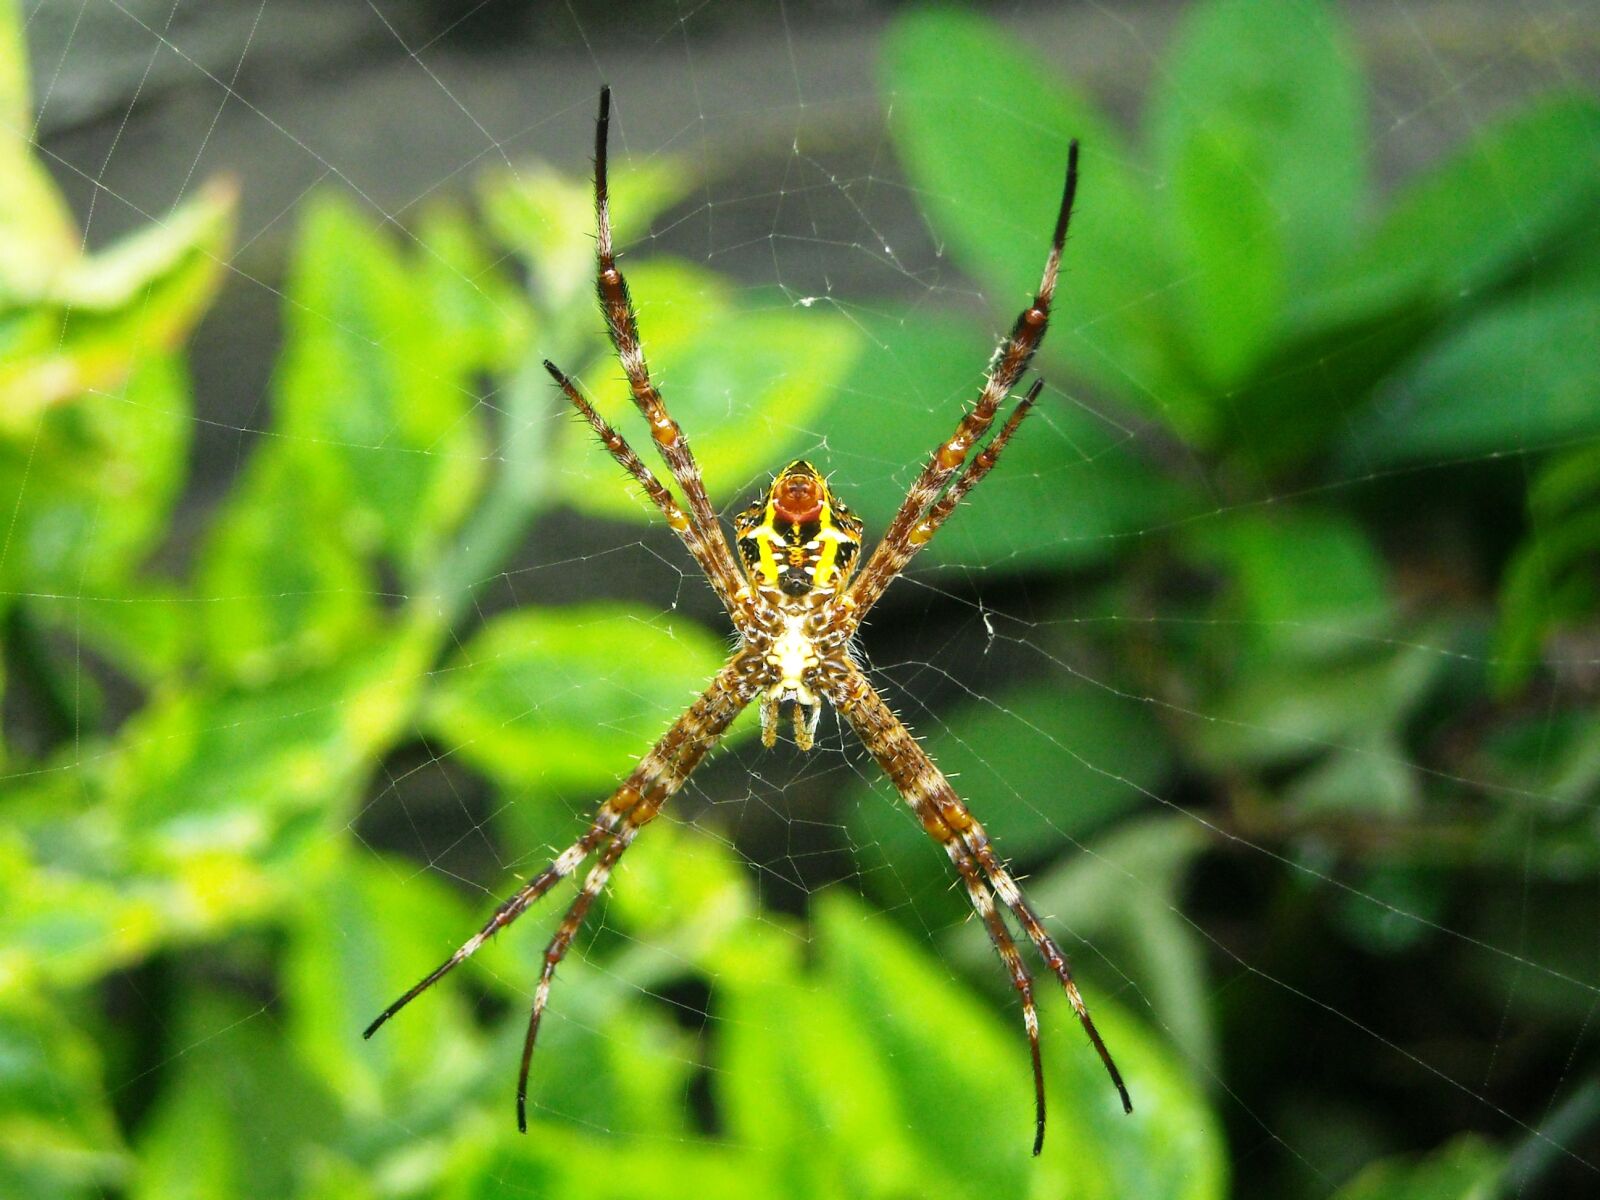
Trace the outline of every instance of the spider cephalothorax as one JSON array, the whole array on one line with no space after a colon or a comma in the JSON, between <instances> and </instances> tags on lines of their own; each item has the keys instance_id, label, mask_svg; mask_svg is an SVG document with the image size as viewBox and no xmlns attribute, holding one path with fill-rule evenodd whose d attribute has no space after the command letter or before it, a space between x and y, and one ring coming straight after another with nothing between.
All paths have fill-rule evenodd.
<instances>
[{"instance_id":1,"label":"spider cephalothorax","mask_svg":"<svg viewBox=\"0 0 1600 1200\"><path fill-rule=\"evenodd\" d=\"M991 359L979 398L927 460L871 555L853 576L863 531L812 464L798 459L780 471L766 493L735 519L736 559L685 438L649 376L633 307L612 246L606 168L609 90L602 90L596 140L597 284L607 327L635 402L687 505L677 499L559 369L547 361L547 369L619 465L635 480L701 568L739 634L739 645L712 682L598 809L584 834L498 908L487 923L440 966L387 1008L365 1031L368 1036L599 851L546 950L524 1040L517 1094L518 1128L526 1128L526 1087L531 1057L555 971L618 860L748 704L760 699L765 744L774 743L780 705L793 703L796 743L809 750L824 702L832 705L854 730L921 824L949 856L1019 995L1032 1060L1036 1112L1034 1154L1043 1146L1045 1101L1033 983L1000 910L1008 910L1059 981L1128 1111L1128 1092L1092 1021L1064 956L973 815L919 743L893 713L848 651L862 618L996 461L1040 393L1037 379L975 457L971 452L982 442L1045 334L1077 181L1078 143L1070 143L1066 181L1040 288Z\"/></svg>"},{"instance_id":2,"label":"spider cephalothorax","mask_svg":"<svg viewBox=\"0 0 1600 1200\"><path fill-rule=\"evenodd\" d=\"M848 580L861 542L862 525L833 493L824 477L806 460L795 460L775 477L765 496L758 498L734 520L736 539L749 579L758 590L769 594L774 591L789 599L839 591Z\"/></svg>"}]
</instances>

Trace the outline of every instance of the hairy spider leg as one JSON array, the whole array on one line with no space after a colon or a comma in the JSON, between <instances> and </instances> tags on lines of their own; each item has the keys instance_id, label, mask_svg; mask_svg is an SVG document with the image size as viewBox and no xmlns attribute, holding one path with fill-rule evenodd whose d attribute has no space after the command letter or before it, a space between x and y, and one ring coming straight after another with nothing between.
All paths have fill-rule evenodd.
<instances>
[{"instance_id":1,"label":"hairy spider leg","mask_svg":"<svg viewBox=\"0 0 1600 1200\"><path fill-rule=\"evenodd\" d=\"M648 422L653 440L688 501L688 514L708 552L708 574L719 594L736 595L740 585L740 572L704 485L700 468L679 425L671 416L650 377L638 329L637 318L625 278L616 264L608 200L607 149L610 109L610 88L601 90L596 130L594 179L597 232L597 290L609 337L626 374L635 404Z\"/></svg>"},{"instance_id":2,"label":"hairy spider leg","mask_svg":"<svg viewBox=\"0 0 1600 1200\"><path fill-rule=\"evenodd\" d=\"M526 1132L526 1101L529 1072L542 1015L547 1005L555 970L569 949L593 902L604 889L617 862L636 836L640 825L625 824L605 848L589 872L544 952L542 968L530 1014L521 1055L516 1094L517 1121L519 1132Z\"/></svg>"},{"instance_id":3,"label":"hairy spider leg","mask_svg":"<svg viewBox=\"0 0 1600 1200\"><path fill-rule=\"evenodd\" d=\"M1009 972L1022 1006L1024 1026L1029 1042L1035 1097L1035 1136L1032 1151L1036 1157L1042 1152L1046 1120L1046 1099L1039 1038L1039 1022L1032 987L1032 979L1010 934L994 903L994 898L982 876L958 841L952 839L944 843L947 854L962 877L972 906L986 927L991 941Z\"/></svg>"},{"instance_id":4,"label":"hairy spider leg","mask_svg":"<svg viewBox=\"0 0 1600 1200\"><path fill-rule=\"evenodd\" d=\"M531 1015L518 1096L519 1128L525 1128L525 1083L527 1067L554 969L615 862L641 827L651 821L715 744L760 687L760 663L740 654L730 659L705 690L641 760L620 787L600 807L586 832L494 912L489 921L448 959L389 1006L367 1028L362 1036L369 1038L394 1015L476 952L488 938L513 922L559 881L572 874L602 840L612 839L551 942Z\"/></svg>"},{"instance_id":5,"label":"hairy spider leg","mask_svg":"<svg viewBox=\"0 0 1600 1200\"><path fill-rule=\"evenodd\" d=\"M671 494L620 434L598 413L572 380L547 359L544 366L617 463L634 478L700 567L728 612L734 613L736 601L719 569L715 550L705 539L700 529L675 501Z\"/></svg>"},{"instance_id":6,"label":"hairy spider leg","mask_svg":"<svg viewBox=\"0 0 1600 1200\"><path fill-rule=\"evenodd\" d=\"M890 565L906 551L906 543L926 512L991 425L1000 403L1016 384L1045 335L1078 184L1079 147L1076 138L1070 143L1066 176L1057 220L1040 287L1032 304L1019 315L1009 335L1000 344L988 370L977 403L963 415L952 436L937 447L911 487L885 533L848 592L856 607L856 620L864 616L896 575Z\"/></svg>"},{"instance_id":7,"label":"hairy spider leg","mask_svg":"<svg viewBox=\"0 0 1600 1200\"><path fill-rule=\"evenodd\" d=\"M898 543L886 559L886 567L891 577L898 575L927 543L966 496L994 466L1019 426L1032 409L1043 385L1043 379L1035 381L1023 398L1015 405L1007 420L976 457L968 462L961 474L939 497L905 539Z\"/></svg>"},{"instance_id":8,"label":"hairy spider leg","mask_svg":"<svg viewBox=\"0 0 1600 1200\"><path fill-rule=\"evenodd\" d=\"M1116 1088L1125 1111L1132 1112L1131 1098L1077 987L1066 958L1023 897L1013 877L998 860L984 830L913 735L892 712L857 666L852 663L840 677L830 682L828 698L852 726L930 836L940 842L952 859L963 858L978 864L997 898L1013 913L1059 982ZM1025 1019L1032 1007L1031 990L1024 1007ZM1036 1144L1042 1146L1042 1135L1036 1132ZM1013 969L1013 983L1022 993Z\"/></svg>"}]
</instances>

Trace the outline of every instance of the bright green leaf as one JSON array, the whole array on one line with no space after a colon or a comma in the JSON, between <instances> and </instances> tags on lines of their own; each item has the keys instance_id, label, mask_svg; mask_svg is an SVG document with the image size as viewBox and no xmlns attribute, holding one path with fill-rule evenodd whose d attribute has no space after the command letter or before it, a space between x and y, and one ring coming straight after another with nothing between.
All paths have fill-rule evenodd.
<instances>
[{"instance_id":1,"label":"bright green leaf","mask_svg":"<svg viewBox=\"0 0 1600 1200\"><path fill-rule=\"evenodd\" d=\"M925 562L958 565L992 575L1098 564L1137 544L1138 533L1183 511L1185 492L1138 458L1128 428L1049 387L995 469L933 539L912 574ZM965 323L912 310L860 316L868 347L830 408L818 419L827 444L815 456L851 508L866 520L868 538L883 532L916 473L977 396L994 343Z\"/></svg>"},{"instance_id":2,"label":"bright green leaf","mask_svg":"<svg viewBox=\"0 0 1600 1200\"><path fill-rule=\"evenodd\" d=\"M1535 265L1554 238L1581 222L1593 223L1600 198L1600 103L1589 95L1559 93L1542 99L1479 132L1455 155L1409 187L1399 198L1370 243L1349 263L1349 288L1388 295L1416 293L1448 303L1486 289Z\"/></svg>"},{"instance_id":3,"label":"bright green leaf","mask_svg":"<svg viewBox=\"0 0 1600 1200\"><path fill-rule=\"evenodd\" d=\"M33 151L34 120L32 114L26 46L21 35L17 0L0 1L0 307L10 295L39 295L51 277L80 254L81 239L59 190Z\"/></svg>"},{"instance_id":4,"label":"bright green leaf","mask_svg":"<svg viewBox=\"0 0 1600 1200\"><path fill-rule=\"evenodd\" d=\"M1174 274L1151 235L1152 180L1133 164L1118 135L1090 102L983 18L951 10L910 9L895 21L885 39L880 75L896 147L933 230L959 262L986 283L998 319L1008 324L1039 285L1060 196L1069 138L1078 137L1082 145L1082 180L1057 302L1060 312L1046 352L1140 406L1164 405L1157 413L1179 430L1201 435L1207 418L1172 380L1168 296ZM975 377L987 361L987 352L971 368Z\"/></svg>"},{"instance_id":5,"label":"bright green leaf","mask_svg":"<svg viewBox=\"0 0 1600 1200\"><path fill-rule=\"evenodd\" d=\"M16 440L0 437L0 508L9 515L9 531L0 554L0 579L14 591L80 593L104 581L114 581L149 550L163 530L182 483L191 427L187 377L175 356L155 355L130 364L131 372L111 390L91 394L43 413L36 432Z\"/></svg>"},{"instance_id":6,"label":"bright green leaf","mask_svg":"<svg viewBox=\"0 0 1600 1200\"><path fill-rule=\"evenodd\" d=\"M1170 185L1163 194L1179 277L1179 300L1187 340L1209 382L1231 388L1266 348L1287 295L1315 284L1344 253L1351 240L1364 186L1364 138L1359 75L1353 50L1331 11L1315 0L1220 0L1189 9L1150 114L1154 145Z\"/></svg>"},{"instance_id":7,"label":"bright green leaf","mask_svg":"<svg viewBox=\"0 0 1600 1200\"><path fill-rule=\"evenodd\" d=\"M58 594L48 597L29 597L28 608L57 630L68 629L132 678L150 686L175 678L188 662L196 630L191 596L173 584L132 574L127 580L97 585L95 595Z\"/></svg>"},{"instance_id":8,"label":"bright green leaf","mask_svg":"<svg viewBox=\"0 0 1600 1200\"><path fill-rule=\"evenodd\" d=\"M368 1121L388 1112L411 1122L436 1106L436 1097L460 1094L461 1085L478 1068L483 1049L473 1036L457 988L438 988L368 1041L361 1037L366 1026L392 1000L447 957L464 939L473 917L444 886L443 877L429 877L404 864L349 851L329 858L315 880L305 880L294 917L284 975L289 1037L306 1071L321 1078L327 1090Z\"/></svg>"},{"instance_id":9,"label":"bright green leaf","mask_svg":"<svg viewBox=\"0 0 1600 1200\"><path fill-rule=\"evenodd\" d=\"M1477 1137L1463 1136L1428 1157L1420 1159L1391 1159L1372 1164L1336 1194L1336 1200L1495 1200L1500 1194L1498 1185L1504 1165L1504 1155Z\"/></svg>"},{"instance_id":10,"label":"bright green leaf","mask_svg":"<svg viewBox=\"0 0 1600 1200\"><path fill-rule=\"evenodd\" d=\"M938 972L890 923L835 893L823 898L816 910L824 976L875 1049L903 1106L905 1126L881 1132L910 1142L932 1176L923 1193L956 1196L1049 1196L1178 1198L1212 1200L1225 1194L1226 1166L1217 1123L1189 1082L1143 1029L1102 997L1093 999L1097 1024L1117 1058L1134 1100L1134 1113L1126 1115L1096 1056L1079 1036L1062 1036L1074 1022L1069 1009L1049 990L1041 1015L1054 1105L1042 1158L1030 1158L1031 1101L1024 1036L1014 1011L1008 1028ZM975 1094L995 1099L977 1108L968 1102Z\"/></svg>"},{"instance_id":11,"label":"bright green leaf","mask_svg":"<svg viewBox=\"0 0 1600 1200\"><path fill-rule=\"evenodd\" d=\"M288 289L287 344L277 382L281 433L292 440L345 516L348 536L359 546L386 550L411 572L424 568L471 502L483 472L483 441L470 380L437 315L429 308L430 293L421 276L370 223L341 202L323 198L305 216Z\"/></svg>"},{"instance_id":12,"label":"bright green leaf","mask_svg":"<svg viewBox=\"0 0 1600 1200\"><path fill-rule=\"evenodd\" d=\"M336 825L345 821L342 808L378 753L388 749L408 724L415 698L425 680L431 642L422 638L392 638L354 651L346 661L259 688L180 693L146 707L127 725L113 770L120 804L130 825L146 839L155 864L180 877L189 866L198 869L218 850L268 855L286 822L300 815ZM237 897L207 894L194 900L230 904Z\"/></svg>"},{"instance_id":13,"label":"bright green leaf","mask_svg":"<svg viewBox=\"0 0 1600 1200\"><path fill-rule=\"evenodd\" d=\"M908 1113L920 1100L901 1091L884 1060L884 1048L850 1009L833 978L807 977L799 968L798 947L767 931L750 939L738 956L739 969L719 988L718 1003L726 1018L720 1032L720 1070L714 1081L720 1110L726 1113L732 1138L772 1165L778 1187L774 1200L807 1200L814 1196L849 1195L866 1197L942 1193L937 1187L915 1186L938 1176L926 1166L905 1127Z\"/></svg>"},{"instance_id":14,"label":"bright green leaf","mask_svg":"<svg viewBox=\"0 0 1600 1200\"><path fill-rule=\"evenodd\" d=\"M166 931L160 901L147 888L130 886L107 869L122 865L114 860L100 863L99 873L90 866L52 861L49 847L35 847L19 830L7 829L0 841L0 993L38 982L68 986L99 978L105 972L143 957ZM101 849L77 827L59 820L45 835L72 836L77 849Z\"/></svg>"},{"instance_id":15,"label":"bright green leaf","mask_svg":"<svg viewBox=\"0 0 1600 1200\"><path fill-rule=\"evenodd\" d=\"M596 319L594 292L596 275L594 195L592 181L576 179L539 164L518 167L512 174L492 173L479 185L479 194L490 229L501 243L519 255L530 270L534 291L542 309L554 313L581 312L586 322ZM635 164L627 163L614 124L609 193L614 241L619 253L634 247L648 232L651 220L685 195L694 180L679 163L662 157ZM634 267L625 266L634 289Z\"/></svg>"},{"instance_id":16,"label":"bright green leaf","mask_svg":"<svg viewBox=\"0 0 1600 1200\"><path fill-rule=\"evenodd\" d=\"M580 1196L591 1200L745 1200L750 1196L778 1197L780 1181L768 1177L759 1161L726 1146L677 1140L602 1138L567 1129L542 1127L525 1138L486 1139L450 1167L437 1194L441 1200L541 1200Z\"/></svg>"},{"instance_id":17,"label":"bright green leaf","mask_svg":"<svg viewBox=\"0 0 1600 1200\"><path fill-rule=\"evenodd\" d=\"M275 441L257 451L224 504L200 555L193 603L200 621L207 664L220 675L259 685L279 675L329 663L372 629L375 618L375 583L368 568L341 534L340 515L311 475L314 464ZM310 529L323 531L320 536L305 536Z\"/></svg>"},{"instance_id":18,"label":"bright green leaf","mask_svg":"<svg viewBox=\"0 0 1600 1200\"><path fill-rule=\"evenodd\" d=\"M231 238L237 190L225 183L207 186L164 220L93 256L77 258L53 272L43 286L27 293L0 291L0 429L24 439L41 412L63 401L90 391L118 392L133 367L177 346L208 305L221 276Z\"/></svg>"},{"instance_id":19,"label":"bright green leaf","mask_svg":"<svg viewBox=\"0 0 1600 1200\"><path fill-rule=\"evenodd\" d=\"M88 1038L65 1019L58 1004L23 992L10 992L0 1004L0 1193L13 1200L56 1200L60 1197L102 1195L122 1178L128 1163L101 1080L100 1055Z\"/></svg>"},{"instance_id":20,"label":"bright green leaf","mask_svg":"<svg viewBox=\"0 0 1600 1200\"><path fill-rule=\"evenodd\" d=\"M441 204L426 209L416 233L419 267L430 294L429 305L438 326L443 347L457 355L456 369L464 374L485 369L504 370L513 365L525 351L531 335L532 316L521 292L511 284L487 251L465 213L453 206Z\"/></svg>"},{"instance_id":21,"label":"bright green leaf","mask_svg":"<svg viewBox=\"0 0 1600 1200\"><path fill-rule=\"evenodd\" d=\"M1344 456L1366 467L1453 457L1479 456L1545 448L1565 440L1594 436L1600 429L1600 378L1578 348L1600 344L1600 294L1567 293L1510 300L1488 311L1439 340L1410 368L1385 385L1390 398L1345 438Z\"/></svg>"},{"instance_id":22,"label":"bright green leaf","mask_svg":"<svg viewBox=\"0 0 1600 1200\"><path fill-rule=\"evenodd\" d=\"M439 673L424 717L429 728L466 760L507 782L550 790L611 789L712 679L725 657L720 638L684 621L668 626L653 612L616 605L592 605L562 609L516 611L491 619Z\"/></svg>"}]
</instances>

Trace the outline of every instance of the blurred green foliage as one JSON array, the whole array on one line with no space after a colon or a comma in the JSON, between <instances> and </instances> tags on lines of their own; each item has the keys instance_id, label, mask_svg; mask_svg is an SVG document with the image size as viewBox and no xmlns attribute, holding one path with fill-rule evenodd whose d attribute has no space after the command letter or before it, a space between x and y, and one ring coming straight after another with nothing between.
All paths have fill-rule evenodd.
<instances>
[{"instance_id":1,"label":"blurred green foliage","mask_svg":"<svg viewBox=\"0 0 1600 1200\"><path fill-rule=\"evenodd\" d=\"M654 362L721 504L825 430L841 486L876 529L975 383L997 327L1036 281L1069 136L1083 139L1084 181L1057 325L1040 359L1054 402L928 554L939 581L1026 582L1037 611L992 631L1033 665L916 722L1008 852L1035 868L1030 892L1098 949L1079 968L1137 1101L1125 1118L1057 996L1044 1003L1053 1117L1043 1159L1029 1160L1027 1067L1007 990L940 857L878 782L841 788L842 840L865 896L826 889L803 921L769 911L714 822L652 827L620 876L592 944L568 961L533 1071L534 1127L515 1136L509 1090L540 937L522 925L369 1043L364 1023L481 921L488 900L359 836L401 756L421 742L482 779L497 799L481 833L519 874L536 866L716 668L724 631L616 599L480 614L474 600L548 511L642 524L652 517L582 430L561 423L538 359L560 361L624 427L628 405L592 308L589 183L536 167L482 180L472 202L440 202L401 235L327 195L300 212L270 426L181 572L159 557L184 479L191 412L182 343L223 277L234 196L218 184L128 241L90 254L28 141L27 76L15 5L0 14L0 589L11 713L0 839L0 1194L10 1197L975 1196L1221 1198L1234 1174L1282 1195L1459 1200L1492 1195L1548 1094L1482 1139L1420 1121L1409 1140L1362 1116L1368 1089L1340 1080L1307 1092L1295 1054L1306 992L1358 1025L1345 1057L1433 1059L1311 964L1411 979L1411 963L1547 1032L1565 1074L1592 1073L1593 939L1557 916L1600 876L1594 813L1600 754L1591 648L1596 628L1600 379L1587 352L1600 341L1600 108L1589 95L1552 94L1509 114L1380 205L1371 190L1360 58L1331 8L1221 0L1192 7L1155 79L1142 148L997 27L959 13L908 11L888 31L881 76L896 149L940 242L995 303L987 324L912 308L850 313L740 294L704 266L656 257L629 267ZM681 165L657 161L616 181L618 240L636 240L696 184ZM1233 870L1262 911L1243 915L1194 879ZM1291 1150L1265 1169L1240 1153L1262 1130ZM1321 1136L1340 1141L1332 1174L1296 1166ZM1399 1111L1428 1104L1428 1077L1381 1099ZM1245 975L1283 982L1265 994L1217 987Z\"/></svg>"}]
</instances>

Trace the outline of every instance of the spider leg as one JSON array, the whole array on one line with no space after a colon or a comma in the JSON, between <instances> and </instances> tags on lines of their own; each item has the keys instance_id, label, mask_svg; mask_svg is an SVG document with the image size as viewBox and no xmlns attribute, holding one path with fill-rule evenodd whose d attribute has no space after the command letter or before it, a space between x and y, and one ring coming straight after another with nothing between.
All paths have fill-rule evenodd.
<instances>
[{"instance_id":1,"label":"spider leg","mask_svg":"<svg viewBox=\"0 0 1600 1200\"><path fill-rule=\"evenodd\" d=\"M795 740L798 748L803 751L809 751L815 746L816 733L821 719L822 703L818 700L807 707L803 702L796 702L793 715Z\"/></svg>"},{"instance_id":2,"label":"spider leg","mask_svg":"<svg viewBox=\"0 0 1600 1200\"><path fill-rule=\"evenodd\" d=\"M972 824L960 835L989 878L999 899L1010 909L1059 981L1080 1022L1117 1090L1125 1112L1132 1113L1132 1102L1119 1070L1096 1027L1074 979L1067 958L1049 934L1005 866L999 860L985 831L967 812L964 805L952 796L953 805Z\"/></svg>"},{"instance_id":3,"label":"spider leg","mask_svg":"<svg viewBox=\"0 0 1600 1200\"><path fill-rule=\"evenodd\" d=\"M1032 409L1043 384L1043 380L1036 380L1022 399L1017 403L1001 428L976 457L968 462L959 477L941 494L907 536L888 548L882 566L886 578L891 579L897 576L932 537L966 496L990 471L1022 422ZM866 612L858 598L857 619Z\"/></svg>"},{"instance_id":4,"label":"spider leg","mask_svg":"<svg viewBox=\"0 0 1600 1200\"><path fill-rule=\"evenodd\" d=\"M738 654L728 661L706 689L642 759L617 790L600 807L586 832L498 908L484 926L438 967L386 1008L363 1032L369 1039L385 1022L476 952L488 938L513 922L560 881L573 873L603 839L613 838L600 861L615 861L614 848L631 840L637 830L654 818L716 743L759 686L748 660ZM578 912L580 922L591 897ZM602 887L610 867L597 880ZM596 879L594 870L584 886ZM547 973L554 970L547 960Z\"/></svg>"},{"instance_id":5,"label":"spider leg","mask_svg":"<svg viewBox=\"0 0 1600 1200\"><path fill-rule=\"evenodd\" d=\"M364 1031L363 1038L368 1040L392 1017L476 952L488 938L513 922L556 884L573 872L621 819L616 803L628 790L626 786L603 804L587 831L538 874L498 907L485 925L439 966L387 1007Z\"/></svg>"},{"instance_id":6,"label":"spider leg","mask_svg":"<svg viewBox=\"0 0 1600 1200\"><path fill-rule=\"evenodd\" d=\"M771 748L777 744L777 727L780 714L780 703L775 694L768 694L764 699L760 710L762 743L765 748Z\"/></svg>"},{"instance_id":7,"label":"spider leg","mask_svg":"<svg viewBox=\"0 0 1600 1200\"><path fill-rule=\"evenodd\" d=\"M595 146L595 197L597 228L597 291L611 341L626 374L634 402L649 423L651 435L664 461L682 488L689 505L689 516L716 567L714 579L719 576L730 596L738 590L739 570L703 483L700 468L680 427L667 411L663 399L650 377L639 333L636 314L624 276L616 265L608 200L607 146L610 110L610 88L601 88Z\"/></svg>"},{"instance_id":8,"label":"spider leg","mask_svg":"<svg viewBox=\"0 0 1600 1200\"><path fill-rule=\"evenodd\" d=\"M1029 1041L1035 1093L1036 1121L1033 1155L1038 1156L1041 1152L1044 1138L1046 1115L1045 1089L1039 1039L1039 1024L1030 975L982 877L958 839L953 838L944 843L948 855L962 877L972 906L984 923L995 948L1009 972L1022 1006L1025 1031Z\"/></svg>"},{"instance_id":9,"label":"spider leg","mask_svg":"<svg viewBox=\"0 0 1600 1200\"><path fill-rule=\"evenodd\" d=\"M975 860L999 900L1011 910L1060 983L1117 1090L1125 1111L1132 1112L1131 1100L1122 1077L1093 1022L1066 959L994 851L987 835L917 740L889 708L857 666L845 662L828 687L828 698L855 730L928 833L941 843L952 860L968 859L968 871Z\"/></svg>"},{"instance_id":10,"label":"spider leg","mask_svg":"<svg viewBox=\"0 0 1600 1200\"><path fill-rule=\"evenodd\" d=\"M1079 148L1075 139L1070 143L1065 183L1052 241L1038 292L1032 304L1019 315L1009 335L1001 343L990 365L977 402L961 419L950 439L939 445L909 489L903 503L849 591L860 616L870 608L895 576L890 564L905 552L906 544L926 512L991 425L1000 403L1016 384L1045 335L1077 187Z\"/></svg>"},{"instance_id":11,"label":"spider leg","mask_svg":"<svg viewBox=\"0 0 1600 1200\"><path fill-rule=\"evenodd\" d=\"M517 1123L520 1132L526 1133L526 1095L531 1062L542 1015L547 1005L555 970L569 949L593 901L603 890L615 865L637 834L639 826L629 823L623 827L606 847L588 874L544 952L542 969L531 1010L520 1062L516 1097Z\"/></svg>"},{"instance_id":12,"label":"spider leg","mask_svg":"<svg viewBox=\"0 0 1600 1200\"><path fill-rule=\"evenodd\" d=\"M734 595L739 585L738 580L728 578L720 561L698 527L675 501L671 494L625 440L596 410L571 379L552 363L545 359L545 367L618 464L635 479L698 564L727 610L731 613L735 610Z\"/></svg>"}]
</instances>

